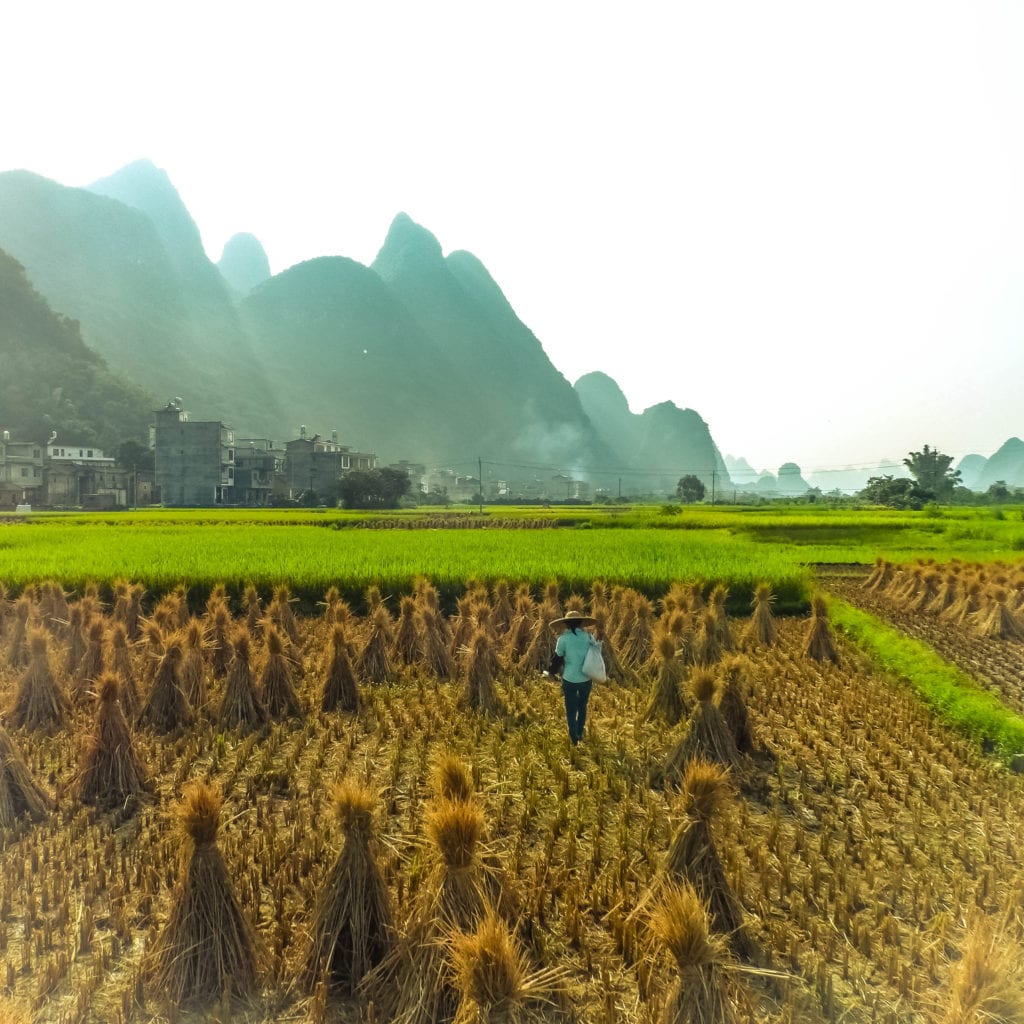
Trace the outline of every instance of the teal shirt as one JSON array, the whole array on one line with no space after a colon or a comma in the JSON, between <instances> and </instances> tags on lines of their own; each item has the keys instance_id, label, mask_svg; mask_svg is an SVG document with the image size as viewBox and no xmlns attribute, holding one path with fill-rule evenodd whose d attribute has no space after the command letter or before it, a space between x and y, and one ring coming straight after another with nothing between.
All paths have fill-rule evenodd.
<instances>
[{"instance_id":1,"label":"teal shirt","mask_svg":"<svg viewBox=\"0 0 1024 1024\"><path fill-rule=\"evenodd\" d=\"M558 638L556 644L556 653L564 657L565 661L562 677L566 682L577 683L584 683L588 681L588 677L582 672L582 666L587 650L592 646L598 646L598 641L583 628L579 627L576 631L567 629Z\"/></svg>"}]
</instances>

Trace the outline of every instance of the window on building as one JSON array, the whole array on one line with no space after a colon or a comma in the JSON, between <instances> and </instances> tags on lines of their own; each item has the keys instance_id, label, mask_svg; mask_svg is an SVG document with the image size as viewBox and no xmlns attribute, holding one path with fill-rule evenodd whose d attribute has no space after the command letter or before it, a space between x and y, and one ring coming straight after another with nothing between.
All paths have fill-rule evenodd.
<instances>
[{"instance_id":1,"label":"window on building","mask_svg":"<svg viewBox=\"0 0 1024 1024\"><path fill-rule=\"evenodd\" d=\"M28 475L28 468L23 466L22 468L21 466L21 476L23 477L27 477Z\"/></svg>"},{"instance_id":2,"label":"window on building","mask_svg":"<svg viewBox=\"0 0 1024 1024\"><path fill-rule=\"evenodd\" d=\"M93 450L87 450L87 457L91 459L92 457L93 459Z\"/></svg>"},{"instance_id":3,"label":"window on building","mask_svg":"<svg viewBox=\"0 0 1024 1024\"><path fill-rule=\"evenodd\" d=\"M228 462L235 462L235 449L228 449Z\"/></svg>"},{"instance_id":4,"label":"window on building","mask_svg":"<svg viewBox=\"0 0 1024 1024\"><path fill-rule=\"evenodd\" d=\"M33 468L33 476L37 478L41 477L41 468L37 466Z\"/></svg>"},{"instance_id":5,"label":"window on building","mask_svg":"<svg viewBox=\"0 0 1024 1024\"><path fill-rule=\"evenodd\" d=\"M41 454L41 450L37 448L33 449L33 458L36 459L40 458Z\"/></svg>"},{"instance_id":6,"label":"window on building","mask_svg":"<svg viewBox=\"0 0 1024 1024\"><path fill-rule=\"evenodd\" d=\"M232 467L228 467L228 477L229 481L234 479L234 468Z\"/></svg>"},{"instance_id":7,"label":"window on building","mask_svg":"<svg viewBox=\"0 0 1024 1024\"><path fill-rule=\"evenodd\" d=\"M81 458L83 457L83 450L79 449L78 452L78 457Z\"/></svg>"}]
</instances>

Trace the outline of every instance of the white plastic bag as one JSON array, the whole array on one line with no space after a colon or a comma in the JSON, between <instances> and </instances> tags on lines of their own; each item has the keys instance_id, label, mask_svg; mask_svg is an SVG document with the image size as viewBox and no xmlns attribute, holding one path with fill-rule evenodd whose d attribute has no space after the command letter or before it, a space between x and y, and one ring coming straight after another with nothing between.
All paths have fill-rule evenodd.
<instances>
[{"instance_id":1,"label":"white plastic bag","mask_svg":"<svg viewBox=\"0 0 1024 1024\"><path fill-rule=\"evenodd\" d=\"M607 680L607 673L599 641L588 648L583 662L582 669L583 674L593 681L603 682Z\"/></svg>"}]
</instances>

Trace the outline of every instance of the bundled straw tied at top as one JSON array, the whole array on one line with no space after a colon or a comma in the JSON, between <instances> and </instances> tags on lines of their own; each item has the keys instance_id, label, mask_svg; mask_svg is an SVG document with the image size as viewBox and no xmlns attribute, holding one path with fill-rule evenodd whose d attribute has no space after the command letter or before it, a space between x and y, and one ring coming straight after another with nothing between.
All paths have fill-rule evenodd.
<instances>
[{"instance_id":1,"label":"bundled straw tied at top","mask_svg":"<svg viewBox=\"0 0 1024 1024\"><path fill-rule=\"evenodd\" d=\"M151 788L141 762L136 752L131 732L119 702L120 685L116 676L108 672L100 677L95 729L84 751L79 781L79 795L83 803L96 805L102 809L129 808Z\"/></svg>"},{"instance_id":2,"label":"bundled straw tied at top","mask_svg":"<svg viewBox=\"0 0 1024 1024\"><path fill-rule=\"evenodd\" d=\"M5 729L0 725L0 829L10 829L20 817L25 816L35 821L45 816L53 806L53 800L34 779L29 768L20 752Z\"/></svg>"},{"instance_id":3,"label":"bundled straw tied at top","mask_svg":"<svg viewBox=\"0 0 1024 1024\"><path fill-rule=\"evenodd\" d=\"M192 848L186 872L175 891L169 917L150 954L147 973L152 990L178 1005L193 1000L210 1003L225 996L253 996L258 990L257 950L254 934L242 910L216 841L220 822L221 796L214 788L200 781L186 785L175 813L181 827L191 841Z\"/></svg>"},{"instance_id":4,"label":"bundled straw tied at top","mask_svg":"<svg viewBox=\"0 0 1024 1024\"><path fill-rule=\"evenodd\" d=\"M316 898L311 941L302 972L304 983L310 991L321 979L348 995L354 995L364 976L392 950L397 940L391 896L375 857L373 815L380 800L365 786L347 779L334 791L333 801L344 832L344 844Z\"/></svg>"},{"instance_id":5,"label":"bundled straw tied at top","mask_svg":"<svg viewBox=\"0 0 1024 1024\"><path fill-rule=\"evenodd\" d=\"M8 717L13 727L52 732L62 727L70 711L70 702L54 675L50 665L46 632L40 628L30 631L29 644L31 655L29 665L21 677L15 701Z\"/></svg>"},{"instance_id":6,"label":"bundled straw tied at top","mask_svg":"<svg viewBox=\"0 0 1024 1024\"><path fill-rule=\"evenodd\" d=\"M250 638L248 628L238 626L230 640L232 655L222 700L217 717L218 724L224 729L251 732L262 728L270 719L253 678Z\"/></svg>"}]
</instances>

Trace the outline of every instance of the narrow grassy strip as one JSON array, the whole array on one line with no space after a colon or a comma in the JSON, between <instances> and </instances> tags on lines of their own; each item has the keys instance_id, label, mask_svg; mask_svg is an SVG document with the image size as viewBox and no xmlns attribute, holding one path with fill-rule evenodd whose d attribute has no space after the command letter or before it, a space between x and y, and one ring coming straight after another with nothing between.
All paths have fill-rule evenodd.
<instances>
[{"instance_id":1,"label":"narrow grassy strip","mask_svg":"<svg viewBox=\"0 0 1024 1024\"><path fill-rule=\"evenodd\" d=\"M1024 750L1024 719L1012 711L996 696L980 688L968 674L945 661L928 645L908 637L873 616L833 597L829 602L830 617L833 624L861 648L876 665L908 682L928 704L936 710L940 719L982 743L992 743L1005 761Z\"/></svg>"}]
</instances>

